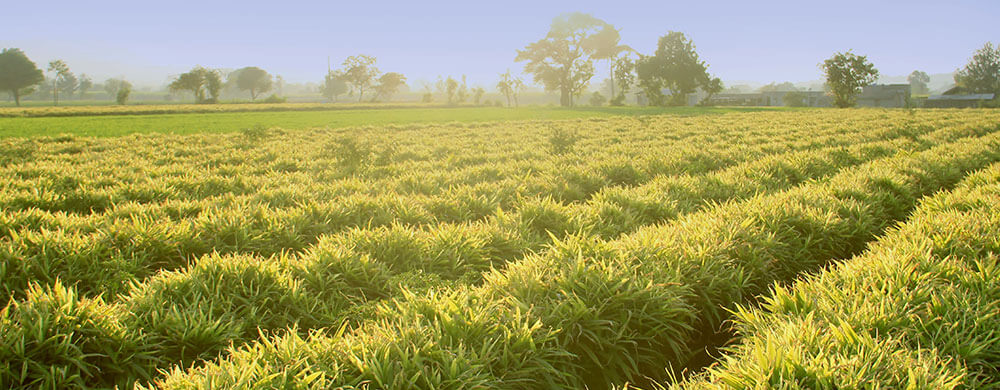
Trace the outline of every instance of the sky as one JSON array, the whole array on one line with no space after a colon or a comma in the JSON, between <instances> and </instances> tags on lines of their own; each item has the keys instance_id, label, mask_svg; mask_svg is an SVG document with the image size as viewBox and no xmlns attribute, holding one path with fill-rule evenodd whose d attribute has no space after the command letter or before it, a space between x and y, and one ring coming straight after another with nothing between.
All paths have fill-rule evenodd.
<instances>
[{"instance_id":1,"label":"sky","mask_svg":"<svg viewBox=\"0 0 1000 390\"><path fill-rule=\"evenodd\" d=\"M440 75L468 76L469 84L491 87L505 70L521 72L524 64L513 62L517 50L545 36L554 17L567 12L587 12L617 27L624 43L647 55L655 50L657 38L671 31L681 31L692 39L701 58L709 64L709 71L729 84L820 80L819 63L836 52L850 50L868 57L883 75L905 75L917 69L931 74L952 72L966 64L974 51L990 41L1000 44L1000 0L821 1L573 1L298 1L242 1L178 0L157 2L108 0L27 2L11 0L0 7L5 15L0 26L0 48L18 47L42 68L52 59L64 59L74 73L87 73L97 81L122 76L138 85L159 86L196 65L231 69L256 65L293 83L321 82L327 70L328 57L335 69L348 55L365 54L377 57L379 70L404 73L415 90ZM607 76L606 64L598 62L595 82Z\"/></svg>"}]
</instances>

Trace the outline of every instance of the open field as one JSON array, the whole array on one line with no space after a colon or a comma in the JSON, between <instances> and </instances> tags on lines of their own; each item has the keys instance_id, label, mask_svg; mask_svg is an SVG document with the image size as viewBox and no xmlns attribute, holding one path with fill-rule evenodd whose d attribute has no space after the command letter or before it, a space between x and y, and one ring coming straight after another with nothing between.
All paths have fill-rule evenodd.
<instances>
[{"instance_id":1,"label":"open field","mask_svg":"<svg viewBox=\"0 0 1000 390\"><path fill-rule=\"evenodd\" d=\"M741 112L736 110L402 108L379 110L160 114L0 119L0 299L11 302L0 313L0 388L140 386L166 388L570 389L649 385L695 371L683 386L736 388L759 385L846 388L865 382L996 387L1000 348L996 340L997 184L1000 180L1000 113L986 110L796 110ZM827 345L839 348L829 361L814 352ZM735 317L738 333L726 331ZM804 328L812 338L794 337Z\"/></svg>"},{"instance_id":2,"label":"open field","mask_svg":"<svg viewBox=\"0 0 1000 390\"><path fill-rule=\"evenodd\" d=\"M290 129L325 128L333 129L354 126L377 126L395 124L458 122L464 123L513 120L564 119L664 114L693 115L786 110L782 108L604 107L557 108L553 107L524 107L513 109L494 107L449 107L418 105L395 105L263 104L230 104L226 105L188 105L88 107L54 107L36 109L0 110L0 138L66 134L96 137L110 137L131 134L162 133L177 134L228 133L256 127Z\"/></svg>"},{"instance_id":3,"label":"open field","mask_svg":"<svg viewBox=\"0 0 1000 390\"><path fill-rule=\"evenodd\" d=\"M50 106L0 107L0 117L52 117L75 116L175 114L243 112L304 111L324 111L370 109L419 108L458 108L439 104L403 103L292 103L230 103L208 104L164 104L98 105L82 104L78 105Z\"/></svg>"}]
</instances>

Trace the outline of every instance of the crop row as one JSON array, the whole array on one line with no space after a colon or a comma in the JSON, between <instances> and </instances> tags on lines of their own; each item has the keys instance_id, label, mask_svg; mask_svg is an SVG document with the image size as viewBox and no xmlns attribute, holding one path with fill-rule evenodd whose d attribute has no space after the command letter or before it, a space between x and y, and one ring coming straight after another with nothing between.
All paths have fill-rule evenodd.
<instances>
[{"instance_id":1,"label":"crop row","mask_svg":"<svg viewBox=\"0 0 1000 390\"><path fill-rule=\"evenodd\" d=\"M587 121L513 124L502 127L473 128L462 126L423 127L371 130L358 139L344 137L343 132L319 131L289 134L270 133L227 136L172 137L132 137L110 140L85 139L8 141L9 147L25 154L0 172L0 205L9 210L34 208L80 214L100 213L122 203L156 203L168 200L199 200L221 196L244 195L273 207L287 207L310 201L335 201L346 195L404 195L408 197L448 195L452 193L499 194L498 205L522 195L549 196L565 202L583 200L606 186L639 184L657 176L714 169L775 153L919 135L942 126L912 125L899 119L895 126L887 126L871 117L823 125L784 121L750 131L724 121L700 121L682 125L653 120ZM547 152L549 127L576 129L580 138L573 153L554 155ZM611 132L608 126L622 124Z\"/></svg>"},{"instance_id":2,"label":"crop row","mask_svg":"<svg viewBox=\"0 0 1000 390\"><path fill-rule=\"evenodd\" d=\"M470 224L429 224L423 227L407 227L397 219L372 216L370 204L348 202L319 207L271 210L262 205L233 204L226 212L205 213L189 219L159 218L147 215L96 227L97 233L71 234L66 229L11 231L9 240L0 244L0 273L8 281L2 289L6 296L20 296L29 282L51 284L57 279L77 286L83 295L124 292L129 281L145 278L158 270L180 268L190 259L210 253L249 253L268 256L286 251L299 252L321 243L325 234L352 226L365 226L338 233L348 250L375 246L366 253L393 270L420 270L450 279L476 275L489 267L515 259L549 241L549 233L561 236L567 232L583 231L611 237L646 224L658 223L713 202L720 202L789 187L805 180L821 178L846 167L905 150L916 150L936 144L928 140L914 141L905 139L775 155L710 174L663 177L640 187L612 187L583 204L562 205L548 200L523 199L513 209ZM394 248L397 253L379 252L378 247Z\"/></svg>"},{"instance_id":3,"label":"crop row","mask_svg":"<svg viewBox=\"0 0 1000 390\"><path fill-rule=\"evenodd\" d=\"M268 388L287 385L360 386L366 383L377 388L463 388L481 386L505 388L600 387L660 371L667 363L683 364L704 332L717 328L726 310L760 292L773 281L788 280L801 272L862 251L868 239L905 216L920 197L957 182L966 172L1000 159L995 137L948 144L925 152L892 158L840 173L828 182L804 185L786 192L723 205L665 225L643 229L616 242L606 243L584 237L570 237L542 255L533 255L501 271L490 272L483 286L415 296L383 304L375 320L346 335L316 333L307 339L291 334L234 350L229 358L186 373L178 371L159 385L179 388L201 385Z\"/></svg>"},{"instance_id":4,"label":"crop row","mask_svg":"<svg viewBox=\"0 0 1000 390\"><path fill-rule=\"evenodd\" d=\"M606 229L602 224L586 224L588 220L604 221L608 214L602 205L602 214L588 213L584 210L569 211L557 204L549 202L534 205L542 211L531 211L532 218L514 220L503 218L469 226L444 225L428 230L413 230L398 226L386 229L356 230L326 238L295 260L282 264L310 295L324 302L338 302L343 304L322 312L333 314L318 322L303 318L298 323L301 331L322 323L338 323L345 319L357 322L353 317L366 317L369 313L361 312L356 305L388 297L398 297L405 289L420 290L438 285L441 279L463 282L478 281L484 271L518 259L543 242L550 242L546 232L560 237L570 232L586 235ZM853 156L841 153L815 153L812 157L781 163L782 170L789 180L773 180L770 187L763 185L749 189L734 186L724 200L752 196L756 191L771 192L794 185L793 177L819 177L834 173L838 169L856 164L871 156ZM734 184L772 168L778 163L775 159L771 164L751 163L749 167L736 167L731 171L739 171L747 175L737 175L727 171L721 176L732 180L721 180L717 177L691 178L685 192L669 186L671 195L663 194L659 198L667 200L661 208L671 212L645 218L648 223L662 222L700 208L694 197L701 196L698 183ZM277 315L280 321L261 320L233 306L233 311L222 316L238 319L228 322L241 330L236 339L243 341L253 335L257 327L273 330L297 321L296 316ZM171 280L193 283L205 278L203 264L199 263L177 274L171 274ZM199 359L212 356L232 339L223 338L214 344L204 344L201 350L191 349ZM224 261L213 257L204 260L209 266ZM543 217L548 221L541 230L535 217ZM184 341L174 339L166 342L180 345ZM154 284L163 280L162 275L149 282ZM152 302L164 302L161 294ZM192 306L186 300L179 308ZM319 307L317 302L305 307Z\"/></svg>"},{"instance_id":5,"label":"crop row","mask_svg":"<svg viewBox=\"0 0 1000 390\"><path fill-rule=\"evenodd\" d=\"M256 328L279 329L295 322L305 328L340 322L342 318L362 313L352 306L372 299L400 295L403 286L412 289L436 285L440 279L475 278L490 267L516 259L548 238L544 230L566 231L606 229L607 206L592 203L574 210L552 202L534 204L534 217L513 216L470 225L442 225L426 230L413 230L397 225L384 229L357 229L323 239L296 259L284 258L266 267L256 259L212 256L199 260L197 265L176 273L165 273L135 289L139 291L129 298L127 309L143 318L139 325L147 334L147 339L159 339L162 345L158 351L159 360L168 363L185 363L216 356L217 352L233 341L241 342L256 337ZM642 221L654 223L697 209L703 197L719 201L787 188L801 181L830 174L840 169L911 147L908 143L884 142L823 151L791 153L741 165L710 175L682 178L675 184L661 187L670 193L658 195L659 208L668 212L645 217ZM15 284L14 269L8 270L8 288L31 281L37 284L59 276L79 279L80 287L107 280L103 275L119 278L116 283L125 284L130 277L114 273L107 263L97 266L75 258L94 255L93 248L128 247L128 241L113 243L81 243L64 251L49 254L51 259L63 259L69 267L64 273L45 266L36 267L37 275L22 276ZM257 298L282 302L288 311L259 315L236 308L252 308L262 303L258 300L240 301L239 297L248 273L286 287ZM206 322L213 325L216 334L198 334L199 339L191 340L190 328L204 327ZM546 215L561 224L538 224L537 217ZM136 241L143 231L131 230L121 234ZM626 197L616 197L618 204L635 205ZM145 230L145 234L163 233L161 229ZM749 180L759 180L752 186L741 185ZM601 209L600 213L588 212L585 208ZM205 306L225 307L220 310L206 309ZM170 305L170 311L158 306Z\"/></svg>"},{"instance_id":6,"label":"crop row","mask_svg":"<svg viewBox=\"0 0 1000 390\"><path fill-rule=\"evenodd\" d=\"M93 352L114 361L120 369L107 368L87 373L88 363L101 367L101 359L79 359L83 374L76 368L45 363L40 366L68 370L62 383L131 380L150 375L149 368L182 362L181 367L212 356L231 341L239 343L256 337L258 328L278 331L294 323L302 329L319 328L340 323L345 316L371 317L372 313L360 313L356 304L374 298L399 297L409 289L438 285L438 279L480 280L479 271L516 259L549 240L546 232L581 231L569 241L586 243L591 233L611 238L649 223L657 223L704 206L700 198L716 201L745 198L756 192L776 191L899 150L921 150L943 140L993 131L983 125L937 131L893 132L907 139L852 146L844 151L828 148L772 156L758 162L747 162L722 172L678 177L658 177L636 186L611 186L584 202L567 204L544 199L529 199L478 222L442 225L431 220L421 229L390 217L373 229L359 228L321 239L332 220L317 217L310 226L318 230L287 228L288 217L298 208L238 207L221 217L208 218L228 234L217 234L197 246L186 247L173 240L160 240L165 232L174 232L178 225L160 224L160 219L124 210L114 222L135 224L116 232L115 240L102 243L108 251L117 251L135 244L155 255L134 259L150 270L182 267L186 262L184 252L191 248L228 253L279 254L268 260L247 256L210 255L177 272L165 272L132 288L121 303L92 305L124 341L96 343L130 353ZM119 284L136 278L132 273L116 274L126 261L112 252L109 260L83 274L82 283L112 275ZM65 304L89 305L100 300L77 299L71 289L35 288L21 305L50 298ZM52 242L43 240L38 246L53 259L69 258L68 264L87 264L86 260L74 262L73 254L84 253L98 241L78 242L63 252L52 251ZM41 267L35 281L53 283L58 270ZM91 340L60 343L69 351L92 348ZM303 231L320 240L321 246L296 241ZM627 218L608 218L610 206L625 214L633 213ZM42 231L38 234L73 236L72 230ZM35 232L21 230L8 236L13 242ZM166 220L184 221L203 214L179 214ZM283 255L272 247L305 251L300 255ZM648 217L649 206L672 212ZM56 215L60 218L96 218L104 215ZM614 226L606 221L626 221L638 215L642 220ZM4 269L16 269L20 263L9 260ZM69 339L87 333L69 331ZM52 361L43 359L11 359L16 361ZM382 307L375 316L393 312ZM20 249L13 249L11 259L17 259ZM105 234L109 229L99 226L96 233ZM172 264L157 263L163 259L175 259ZM6 323L8 330L16 328L15 322ZM763 185L744 183L760 179ZM192 237L205 237L203 230ZM99 259L104 253L90 252ZM31 378L58 378L44 375ZM134 205L133 211L147 205ZM65 274L73 275L84 267ZM22 372L37 372L21 367ZM21 346L19 352L33 347Z\"/></svg>"},{"instance_id":7,"label":"crop row","mask_svg":"<svg viewBox=\"0 0 1000 390\"><path fill-rule=\"evenodd\" d=\"M1 273L6 275L5 296L21 294L29 281L50 284L57 278L77 285L84 294L125 292L128 281L143 278L160 269L175 269L206 253L246 253L268 256L289 251L300 252L315 244L323 235L351 228L376 231L367 235L386 236L399 235L385 230L426 230L455 229L448 224L439 228L426 209L413 203L413 197L380 197L351 196L336 202L314 202L285 208L223 196L216 205L203 207L184 202L155 206L127 203L103 214L84 216L30 210L3 214L0 225L8 237L0 243ZM992 131L989 127L947 127L933 131L923 130L892 141L856 144L848 148L826 148L813 152L785 153L740 165L716 175L659 176L643 185L608 187L583 204L564 205L543 199L519 198L498 214L497 204L470 194L458 203L442 208L459 211L482 210L487 219L471 223L473 231L483 224L494 235L506 236L515 241L501 249L501 255L456 272L486 269L494 262L514 259L548 241L547 230L561 236L565 231L593 231L610 237L645 224L659 222L712 201L720 201L789 185L828 174L842 167L903 150L921 149L945 140Z\"/></svg>"},{"instance_id":8,"label":"crop row","mask_svg":"<svg viewBox=\"0 0 1000 390\"><path fill-rule=\"evenodd\" d=\"M907 223L893 230L865 253L790 287L775 287L760 309L746 308L738 309L735 320L741 340L719 363L700 376L683 384L684 389L808 388L815 389L872 388L943 389L960 388L981 389L1000 388L1000 246L1000 165L995 165L972 176L953 191L925 200Z\"/></svg>"},{"instance_id":9,"label":"crop row","mask_svg":"<svg viewBox=\"0 0 1000 390\"><path fill-rule=\"evenodd\" d=\"M732 307L776 280L788 280L799 272L861 251L868 239L905 215L919 197L956 182L968 171L998 159L995 134L878 161L845 171L824 182L808 183L789 191L723 204L660 226L645 228L609 243L583 236L569 236L550 250L487 274L482 286L435 290L390 301L379 306L372 320L338 336L335 327L302 340L296 332L235 350L228 358L187 373L178 370L161 385L205 384L274 387L284 380L301 385L359 385L365 382L380 388L457 388L477 385L512 388L601 386L657 370L668 362L684 363L701 334L718 326L726 307ZM184 278L168 272L137 288L123 304L108 305L99 300L75 299L67 291L39 289L5 311L5 331L13 345L26 345L21 359L9 358L11 372L30 372L28 380L52 379L51 373L37 371L30 363L42 361L66 370L71 379L94 385L144 378L141 371L116 376L112 367L138 367L167 355L184 359L185 347L237 333L228 325L246 318L261 327L277 330L291 318L302 326L323 325L323 308L311 304L304 285L281 270L281 262L222 256L203 259ZM63 335L43 334L43 341L15 330L24 329L22 312L39 313L35 304L69 296L44 314L68 322L90 319L91 323L46 327ZM78 365L53 365L53 356L33 357L45 340L56 340ZM143 332L159 328L167 335L189 344L158 341ZM330 295L353 289L328 282ZM351 262L333 262L329 265L349 266ZM66 313L86 309L100 313Z\"/></svg>"}]
</instances>

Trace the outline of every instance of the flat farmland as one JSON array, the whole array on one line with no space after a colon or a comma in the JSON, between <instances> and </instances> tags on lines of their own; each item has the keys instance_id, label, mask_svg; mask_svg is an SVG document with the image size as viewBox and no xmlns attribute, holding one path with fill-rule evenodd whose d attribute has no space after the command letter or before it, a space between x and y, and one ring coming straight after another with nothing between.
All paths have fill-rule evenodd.
<instances>
[{"instance_id":1,"label":"flat farmland","mask_svg":"<svg viewBox=\"0 0 1000 390\"><path fill-rule=\"evenodd\" d=\"M0 386L4 388L186 388L553 389L679 386L694 388L824 387L826 383L998 387L997 258L1000 113L988 110L832 110L457 108L417 108L180 113L9 115L0 121L0 295Z\"/></svg>"},{"instance_id":2,"label":"flat farmland","mask_svg":"<svg viewBox=\"0 0 1000 390\"><path fill-rule=\"evenodd\" d=\"M336 128L449 122L470 123L517 120L549 120L666 114L687 116L736 112L781 111L788 108L634 107L583 107L579 108L525 107L514 109L499 107L452 107L421 104L381 105L347 104L288 104L165 105L0 108L0 137L54 136L64 134L93 137L111 137L132 134L147 134L151 133L182 134L228 133L257 128L277 128L298 130L312 128Z\"/></svg>"}]
</instances>

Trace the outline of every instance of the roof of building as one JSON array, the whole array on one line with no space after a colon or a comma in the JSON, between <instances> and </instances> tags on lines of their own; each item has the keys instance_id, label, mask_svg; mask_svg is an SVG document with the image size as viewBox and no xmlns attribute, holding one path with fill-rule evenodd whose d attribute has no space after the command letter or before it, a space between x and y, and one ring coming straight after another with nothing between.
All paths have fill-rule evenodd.
<instances>
[{"instance_id":1,"label":"roof of building","mask_svg":"<svg viewBox=\"0 0 1000 390\"><path fill-rule=\"evenodd\" d=\"M872 85L863 87L863 90L858 99L893 99L902 94L909 95L910 88L910 84L890 84L888 85Z\"/></svg>"},{"instance_id":2,"label":"roof of building","mask_svg":"<svg viewBox=\"0 0 1000 390\"><path fill-rule=\"evenodd\" d=\"M932 95L928 97L928 100L972 100L976 101L981 100L992 100L995 96L995 94L990 93L986 94L974 94L952 95Z\"/></svg>"}]
</instances>

